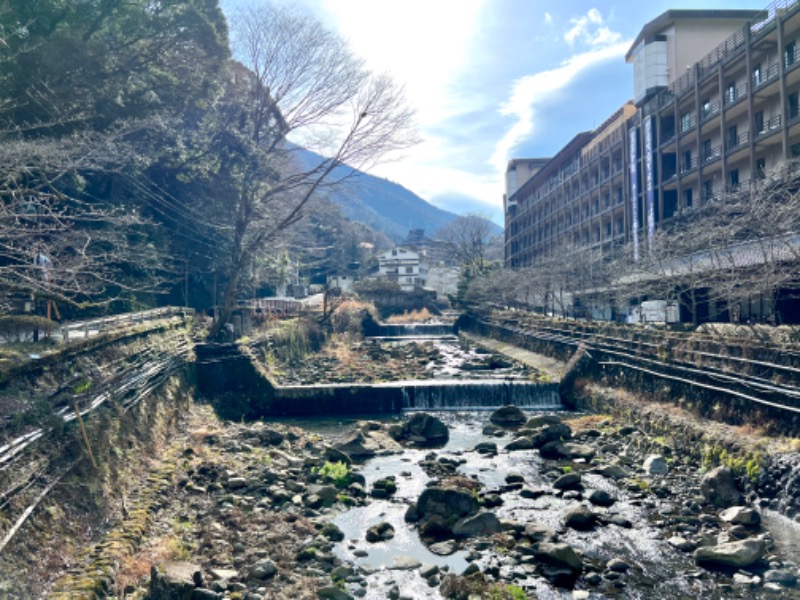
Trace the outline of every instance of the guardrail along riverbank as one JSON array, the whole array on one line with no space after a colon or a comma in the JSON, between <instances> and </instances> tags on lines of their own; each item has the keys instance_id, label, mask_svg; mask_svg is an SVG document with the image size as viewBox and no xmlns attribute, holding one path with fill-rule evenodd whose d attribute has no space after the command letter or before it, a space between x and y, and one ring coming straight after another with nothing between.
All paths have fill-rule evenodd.
<instances>
[{"instance_id":1,"label":"guardrail along riverbank","mask_svg":"<svg viewBox=\"0 0 800 600\"><path fill-rule=\"evenodd\" d=\"M800 345L791 341L777 342L758 329L721 326L689 332L615 324L592 323L511 315L485 320L465 320L461 328L563 360L573 356L580 348L585 357L576 376L593 378L636 391L679 402L704 416L739 424L750 422L788 434L800 433Z\"/></svg>"}]
</instances>

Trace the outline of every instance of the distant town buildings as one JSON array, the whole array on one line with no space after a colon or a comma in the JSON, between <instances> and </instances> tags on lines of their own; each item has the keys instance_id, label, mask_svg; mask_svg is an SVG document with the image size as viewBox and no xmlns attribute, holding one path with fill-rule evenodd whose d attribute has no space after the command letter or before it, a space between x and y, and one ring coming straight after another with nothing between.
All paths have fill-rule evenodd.
<instances>
[{"instance_id":1,"label":"distant town buildings","mask_svg":"<svg viewBox=\"0 0 800 600\"><path fill-rule=\"evenodd\" d=\"M379 275L391 281L397 282L403 291L414 291L415 288L424 286L427 269L420 259L420 253L403 247L397 247L379 255Z\"/></svg>"}]
</instances>

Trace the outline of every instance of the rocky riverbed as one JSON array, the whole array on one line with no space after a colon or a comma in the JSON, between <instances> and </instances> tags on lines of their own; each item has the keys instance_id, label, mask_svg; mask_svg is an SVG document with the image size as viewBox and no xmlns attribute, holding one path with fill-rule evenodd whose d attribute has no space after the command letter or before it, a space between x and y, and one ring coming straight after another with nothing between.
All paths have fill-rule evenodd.
<instances>
[{"instance_id":1,"label":"rocky riverbed","mask_svg":"<svg viewBox=\"0 0 800 600\"><path fill-rule=\"evenodd\" d=\"M662 439L650 436L627 423L604 416L536 415L509 408L495 415L480 413L429 416L419 413L402 421L367 421L335 429L336 439L308 423L301 427L277 423L220 423L205 407L195 407L175 465L172 485L160 487L142 543L118 559L103 585L128 597L173 598L179 589L195 598L279 599L284 598L602 598L723 598L798 597L794 523L771 512L765 525L755 489L724 468L709 468L684 460ZM55 588L65 594L92 579L94 558L78 568ZM134 507L117 523L117 535L136 519ZM92 557L111 547L107 538Z\"/></svg>"},{"instance_id":2,"label":"rocky riverbed","mask_svg":"<svg viewBox=\"0 0 800 600\"><path fill-rule=\"evenodd\" d=\"M373 383L403 379L413 380L440 379L473 379L492 378L516 380L540 380L545 374L502 355L484 349L477 345L453 340L408 341L389 341L381 339L360 340L341 338L330 343L321 352L297 361L288 361L275 366L272 371L281 384Z\"/></svg>"}]
</instances>

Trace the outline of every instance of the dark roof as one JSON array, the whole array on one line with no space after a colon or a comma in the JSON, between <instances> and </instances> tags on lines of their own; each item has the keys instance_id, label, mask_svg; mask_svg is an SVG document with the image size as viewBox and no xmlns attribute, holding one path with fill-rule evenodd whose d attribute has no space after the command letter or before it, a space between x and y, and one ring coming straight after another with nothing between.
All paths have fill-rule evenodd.
<instances>
[{"instance_id":1,"label":"dark roof","mask_svg":"<svg viewBox=\"0 0 800 600\"><path fill-rule=\"evenodd\" d=\"M626 61L630 61L634 49L645 39L657 34L676 21L693 19L722 20L739 20L743 23L749 21L755 21L765 16L765 10L691 9L672 9L663 13L646 24L641 30L626 54Z\"/></svg>"}]
</instances>

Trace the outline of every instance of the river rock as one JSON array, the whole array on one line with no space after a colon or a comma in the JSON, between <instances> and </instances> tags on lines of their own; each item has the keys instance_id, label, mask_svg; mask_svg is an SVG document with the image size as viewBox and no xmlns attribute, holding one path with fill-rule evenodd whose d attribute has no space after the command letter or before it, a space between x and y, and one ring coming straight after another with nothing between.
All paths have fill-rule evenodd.
<instances>
[{"instance_id":1,"label":"river rock","mask_svg":"<svg viewBox=\"0 0 800 600\"><path fill-rule=\"evenodd\" d=\"M337 450L346 454L351 458L355 460L363 460L375 456L379 447L374 441L365 436L363 432L356 429L345 434L332 446Z\"/></svg>"},{"instance_id":2,"label":"river rock","mask_svg":"<svg viewBox=\"0 0 800 600\"><path fill-rule=\"evenodd\" d=\"M381 522L369 528L368 529L365 536L367 542L374 543L381 541L385 541L393 538L395 533L393 526L387 522Z\"/></svg>"},{"instance_id":3,"label":"river rock","mask_svg":"<svg viewBox=\"0 0 800 600\"><path fill-rule=\"evenodd\" d=\"M644 462L643 467L644 471L649 475L665 475L669 473L669 468L665 459L660 455L648 455Z\"/></svg>"},{"instance_id":4,"label":"river rock","mask_svg":"<svg viewBox=\"0 0 800 600\"><path fill-rule=\"evenodd\" d=\"M530 450L534 449L534 443L532 437L528 436L521 436L523 437L518 437L513 440L506 445L506 450L510 451L523 450Z\"/></svg>"},{"instance_id":5,"label":"river rock","mask_svg":"<svg viewBox=\"0 0 800 600\"><path fill-rule=\"evenodd\" d=\"M390 476L385 478L377 480L374 482L371 494L376 499L387 498L395 494L397 490L396 482L394 476Z\"/></svg>"},{"instance_id":6,"label":"river rock","mask_svg":"<svg viewBox=\"0 0 800 600\"><path fill-rule=\"evenodd\" d=\"M332 585L319 588L316 593L318 598L329 600L354 600L354 596L342 590L335 586Z\"/></svg>"},{"instance_id":7,"label":"river rock","mask_svg":"<svg viewBox=\"0 0 800 600\"><path fill-rule=\"evenodd\" d=\"M390 569L397 570L412 570L421 567L421 562L417 559L411 556L402 555L394 557L394 561L393 565Z\"/></svg>"},{"instance_id":8,"label":"river rock","mask_svg":"<svg viewBox=\"0 0 800 600\"><path fill-rule=\"evenodd\" d=\"M594 490L588 498L589 502L594 505L604 507L610 507L617 501L612 495L607 492L603 490Z\"/></svg>"},{"instance_id":9,"label":"river rock","mask_svg":"<svg viewBox=\"0 0 800 600\"><path fill-rule=\"evenodd\" d=\"M554 424L544 425L536 430L531 437L534 447L539 448L550 442L557 441L563 441L571 438L572 432L568 426L562 423L556 423Z\"/></svg>"},{"instance_id":10,"label":"river rock","mask_svg":"<svg viewBox=\"0 0 800 600\"><path fill-rule=\"evenodd\" d=\"M564 442L552 441L547 443L540 448L540 453L543 458L550 459L554 459L565 458L570 459L581 458L589 460L595 455L595 449L588 445L571 442Z\"/></svg>"},{"instance_id":11,"label":"river rock","mask_svg":"<svg viewBox=\"0 0 800 600\"><path fill-rule=\"evenodd\" d=\"M447 556L453 554L458 548L458 543L454 540L447 540L432 544L427 548L433 553L442 556Z\"/></svg>"},{"instance_id":12,"label":"river rock","mask_svg":"<svg viewBox=\"0 0 800 600\"><path fill-rule=\"evenodd\" d=\"M787 586L794 586L797 582L797 576L791 569L769 569L764 574L764 582L777 583Z\"/></svg>"},{"instance_id":13,"label":"river rock","mask_svg":"<svg viewBox=\"0 0 800 600\"><path fill-rule=\"evenodd\" d=\"M596 520L596 515L587 507L583 505L580 505L568 511L565 516L565 526L578 530L584 531L592 529Z\"/></svg>"},{"instance_id":14,"label":"river rock","mask_svg":"<svg viewBox=\"0 0 800 600\"><path fill-rule=\"evenodd\" d=\"M542 414L530 417L525 423L523 428L530 429L537 429L544 426L550 425L561 424L562 420L560 416L553 414Z\"/></svg>"},{"instance_id":15,"label":"river rock","mask_svg":"<svg viewBox=\"0 0 800 600\"><path fill-rule=\"evenodd\" d=\"M488 512L480 512L480 513L462 518L453 525L452 530L453 534L457 537L470 537L486 535L491 535L500 531L502 527L499 519L494 513Z\"/></svg>"},{"instance_id":16,"label":"river rock","mask_svg":"<svg viewBox=\"0 0 800 600\"><path fill-rule=\"evenodd\" d=\"M518 427L524 424L527 419L523 411L516 406L512 405L506 405L493 412L489 420L496 425L503 427L512 428Z\"/></svg>"},{"instance_id":17,"label":"river rock","mask_svg":"<svg viewBox=\"0 0 800 600\"><path fill-rule=\"evenodd\" d=\"M667 541L670 545L679 550L685 552L690 552L696 548L696 544L680 536L671 536Z\"/></svg>"},{"instance_id":18,"label":"river rock","mask_svg":"<svg viewBox=\"0 0 800 600\"><path fill-rule=\"evenodd\" d=\"M439 419L429 414L428 413L415 413L404 423L399 431L393 429L393 433L398 441L409 443L422 447L435 447L444 446L449 439L449 431L447 426Z\"/></svg>"},{"instance_id":19,"label":"river rock","mask_svg":"<svg viewBox=\"0 0 800 600\"><path fill-rule=\"evenodd\" d=\"M554 542L556 539L556 533L553 529L541 524L533 522L529 522L525 526L523 534L533 542Z\"/></svg>"},{"instance_id":20,"label":"river rock","mask_svg":"<svg viewBox=\"0 0 800 600\"><path fill-rule=\"evenodd\" d=\"M629 473L626 469L619 465L606 465L596 469L595 472L600 475L607 478L616 480L621 479L628 477Z\"/></svg>"},{"instance_id":21,"label":"river rock","mask_svg":"<svg viewBox=\"0 0 800 600\"><path fill-rule=\"evenodd\" d=\"M704 475L701 482L701 491L706 501L718 507L723 508L739 505L742 501L742 497L736 486L736 483L733 475L729 468L724 466L719 466Z\"/></svg>"},{"instance_id":22,"label":"river rock","mask_svg":"<svg viewBox=\"0 0 800 600\"><path fill-rule=\"evenodd\" d=\"M249 570L249 577L256 579L266 579L275 575L278 570L277 565L270 558L265 558L258 561L251 566Z\"/></svg>"},{"instance_id":23,"label":"river rock","mask_svg":"<svg viewBox=\"0 0 800 600\"><path fill-rule=\"evenodd\" d=\"M741 506L734 506L723 510L720 514L720 519L728 523L744 525L750 527L759 525L761 521L761 518L759 513L753 509Z\"/></svg>"},{"instance_id":24,"label":"river rock","mask_svg":"<svg viewBox=\"0 0 800 600\"><path fill-rule=\"evenodd\" d=\"M171 600L191 597L192 591L196 588L195 577L202 573L200 565L183 561L165 561L151 567L151 573L149 597L155 600Z\"/></svg>"},{"instance_id":25,"label":"river rock","mask_svg":"<svg viewBox=\"0 0 800 600\"><path fill-rule=\"evenodd\" d=\"M481 454L496 455L498 451L497 448L497 444L493 442L481 442L474 447L475 451Z\"/></svg>"},{"instance_id":26,"label":"river rock","mask_svg":"<svg viewBox=\"0 0 800 600\"><path fill-rule=\"evenodd\" d=\"M563 543L557 543L543 542L534 547L534 555L539 562L543 563L543 574L549 579L557 583L568 583L576 578L583 569L583 564L582 560L575 550L569 544Z\"/></svg>"},{"instance_id":27,"label":"river rock","mask_svg":"<svg viewBox=\"0 0 800 600\"><path fill-rule=\"evenodd\" d=\"M417 513L423 518L433 515L437 515L455 520L479 512L479 502L471 492L459 489L431 487L423 491L416 504Z\"/></svg>"},{"instance_id":28,"label":"river rock","mask_svg":"<svg viewBox=\"0 0 800 600\"><path fill-rule=\"evenodd\" d=\"M571 472L560 476L553 482L553 487L559 490L568 490L581 489L581 474L576 472Z\"/></svg>"},{"instance_id":29,"label":"river rock","mask_svg":"<svg viewBox=\"0 0 800 600\"><path fill-rule=\"evenodd\" d=\"M752 565L761 559L765 552L765 544L763 540L754 538L721 544L715 546L701 547L694 551L694 558L698 564L710 567L743 568Z\"/></svg>"}]
</instances>

